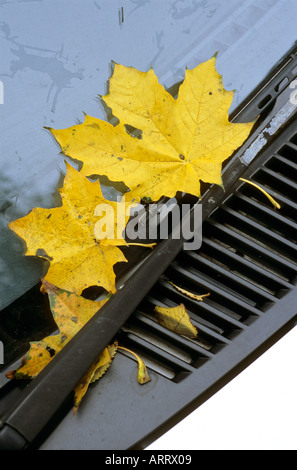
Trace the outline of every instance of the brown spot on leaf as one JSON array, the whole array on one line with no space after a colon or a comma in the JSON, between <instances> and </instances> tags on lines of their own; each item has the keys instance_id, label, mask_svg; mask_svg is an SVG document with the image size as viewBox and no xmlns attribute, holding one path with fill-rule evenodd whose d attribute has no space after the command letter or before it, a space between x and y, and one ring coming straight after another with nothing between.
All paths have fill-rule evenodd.
<instances>
[{"instance_id":1,"label":"brown spot on leaf","mask_svg":"<svg viewBox=\"0 0 297 470\"><path fill-rule=\"evenodd\" d=\"M11 370L13 371L10 371L5 374L8 379L13 379L15 378L15 374L16 370Z\"/></svg>"},{"instance_id":2,"label":"brown spot on leaf","mask_svg":"<svg viewBox=\"0 0 297 470\"><path fill-rule=\"evenodd\" d=\"M98 123L91 123L93 124L88 124L88 128L89 127L97 129L100 129L100 125L99 127Z\"/></svg>"},{"instance_id":3,"label":"brown spot on leaf","mask_svg":"<svg viewBox=\"0 0 297 470\"><path fill-rule=\"evenodd\" d=\"M50 356L51 357L53 357L54 356L56 351L52 348L51 349L48 345L46 348L46 350L49 352Z\"/></svg>"}]
</instances>

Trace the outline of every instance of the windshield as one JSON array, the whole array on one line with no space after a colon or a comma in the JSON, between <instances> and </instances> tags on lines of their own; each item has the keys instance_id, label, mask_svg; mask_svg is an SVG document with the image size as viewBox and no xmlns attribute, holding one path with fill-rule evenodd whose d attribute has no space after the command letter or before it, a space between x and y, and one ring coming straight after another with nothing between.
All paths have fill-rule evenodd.
<instances>
[{"instance_id":1,"label":"windshield","mask_svg":"<svg viewBox=\"0 0 297 470\"><path fill-rule=\"evenodd\" d=\"M6 227L10 221L23 216L35 207L53 207L61 202L56 188L61 186L65 172L64 157L59 154L59 148L45 127L64 128L83 121L85 113L105 120L105 112L97 96L106 94L108 79L111 73L111 61L147 71L152 65L162 85L169 87L183 79L185 68L191 68L208 59L218 51L217 69L223 75L225 88L237 90L231 110L235 108L267 74L272 66L291 48L295 40L295 22L297 5L292 2L272 0L251 1L233 0L123 0L38 0L12 2L1 0L0 5L1 11L0 34L1 67L0 72L1 87L0 210L0 310L39 281L47 267L39 258L25 257L25 243Z\"/></svg>"}]
</instances>

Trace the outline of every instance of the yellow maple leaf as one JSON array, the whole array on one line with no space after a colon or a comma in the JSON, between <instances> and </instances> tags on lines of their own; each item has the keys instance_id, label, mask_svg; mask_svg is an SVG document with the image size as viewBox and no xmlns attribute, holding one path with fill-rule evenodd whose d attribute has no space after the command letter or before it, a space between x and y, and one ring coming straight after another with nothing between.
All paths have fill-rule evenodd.
<instances>
[{"instance_id":1,"label":"yellow maple leaf","mask_svg":"<svg viewBox=\"0 0 297 470\"><path fill-rule=\"evenodd\" d=\"M105 303L107 299L99 301L94 301L84 298L73 293L57 287L43 279L43 284L44 290L48 293L50 306L53 317L59 330L59 333L48 336L39 341L31 341L29 350L22 359L21 366L16 370L7 373L8 378L24 379L36 377L40 372L61 350L71 339L87 322Z\"/></svg>"},{"instance_id":2,"label":"yellow maple leaf","mask_svg":"<svg viewBox=\"0 0 297 470\"><path fill-rule=\"evenodd\" d=\"M42 257L50 262L49 268L44 278L53 284L80 295L84 289L90 286L99 286L114 294L115 290L115 280L114 265L119 262L127 262L126 258L118 247L127 245L124 238L117 237L117 221L121 219L118 215L121 205L124 213L124 228L129 218L129 209L132 205L130 201L116 202L107 200L103 197L99 183L90 181L67 163L67 170L63 187L59 190L62 198L62 206L51 209L35 208L26 216L11 222L9 226L15 233L25 240L27 247L26 255ZM95 209L102 206L111 208L114 215L112 226L115 238L96 238L96 224L101 220Z\"/></svg>"},{"instance_id":3,"label":"yellow maple leaf","mask_svg":"<svg viewBox=\"0 0 297 470\"><path fill-rule=\"evenodd\" d=\"M164 326L168 329L178 334L186 336L190 338L194 338L197 336L198 332L196 328L192 323L190 319L189 315L184 305L181 304L175 307L166 307L156 306L154 310L155 310L157 314L157 318L159 323Z\"/></svg>"},{"instance_id":4,"label":"yellow maple leaf","mask_svg":"<svg viewBox=\"0 0 297 470\"><path fill-rule=\"evenodd\" d=\"M114 72L110 80L110 92L102 97L119 121L116 126L96 118L86 115L84 123L59 130L49 129L61 146L62 153L83 162L82 171L85 175L106 175L111 181L123 181L130 189L133 197L149 197L153 200L158 200L161 196L174 197L178 190L200 197L200 182L222 184L221 173L222 162L231 155L247 138L254 123L229 123L228 113L235 92L225 90L221 77L216 70L214 57L191 70L186 69L185 78L179 90L178 98L174 99L159 82L152 68L147 72L141 72L134 68L115 64ZM141 131L141 138L137 138L128 133L125 125L131 126Z\"/></svg>"}]
</instances>

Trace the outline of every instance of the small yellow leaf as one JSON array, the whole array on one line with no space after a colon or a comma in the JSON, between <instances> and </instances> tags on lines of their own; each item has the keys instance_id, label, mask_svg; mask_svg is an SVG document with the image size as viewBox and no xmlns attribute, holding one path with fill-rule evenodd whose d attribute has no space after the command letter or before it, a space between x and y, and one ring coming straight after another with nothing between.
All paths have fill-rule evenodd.
<instances>
[{"instance_id":1,"label":"small yellow leaf","mask_svg":"<svg viewBox=\"0 0 297 470\"><path fill-rule=\"evenodd\" d=\"M239 178L240 180L249 184L255 187L265 195L276 209L281 209L281 205L266 191L261 187L259 185L248 180L243 178Z\"/></svg>"},{"instance_id":2,"label":"small yellow leaf","mask_svg":"<svg viewBox=\"0 0 297 470\"><path fill-rule=\"evenodd\" d=\"M39 373L51 360L56 355L102 306L106 303L107 299L99 301L94 301L86 299L75 294L61 289L44 280L43 281L43 287L49 296L50 307L55 321L59 330L58 334L48 336L41 340L30 342L30 347L28 351L22 359L21 365L18 369L7 374L7 378L23 379L32 378L36 377Z\"/></svg>"},{"instance_id":3,"label":"small yellow leaf","mask_svg":"<svg viewBox=\"0 0 297 470\"><path fill-rule=\"evenodd\" d=\"M168 281L172 286L180 292L195 300L199 301L203 301L203 298L209 296L210 294L210 293L199 295L193 293L188 291L187 290L180 287L174 284L173 282L169 281Z\"/></svg>"},{"instance_id":4,"label":"small yellow leaf","mask_svg":"<svg viewBox=\"0 0 297 470\"><path fill-rule=\"evenodd\" d=\"M177 306L169 308L165 307L156 306L154 310L157 312L157 318L159 323L164 326L168 329L178 334L186 336L190 338L196 338L198 333L196 328L191 322L190 318L184 305L181 304Z\"/></svg>"},{"instance_id":5,"label":"small yellow leaf","mask_svg":"<svg viewBox=\"0 0 297 470\"><path fill-rule=\"evenodd\" d=\"M118 349L121 349L126 351L131 354L137 359L138 365L138 372L137 379L140 384L142 384L146 383L151 380L151 379L147 371L146 365L145 364L143 360L134 352L129 349L126 348L121 346L118 346Z\"/></svg>"},{"instance_id":6,"label":"small yellow leaf","mask_svg":"<svg viewBox=\"0 0 297 470\"><path fill-rule=\"evenodd\" d=\"M88 388L90 384L100 379L105 373L109 367L116 353L117 349L117 342L114 342L113 344L106 347L88 370L75 388L74 393L74 405L73 414L75 414L80 404L82 399L86 393Z\"/></svg>"}]
</instances>

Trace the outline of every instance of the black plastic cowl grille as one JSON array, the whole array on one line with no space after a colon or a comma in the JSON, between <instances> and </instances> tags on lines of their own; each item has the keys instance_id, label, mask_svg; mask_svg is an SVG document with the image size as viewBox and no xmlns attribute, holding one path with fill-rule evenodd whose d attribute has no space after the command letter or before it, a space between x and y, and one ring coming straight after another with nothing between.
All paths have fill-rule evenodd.
<instances>
[{"instance_id":1,"label":"black plastic cowl grille","mask_svg":"<svg viewBox=\"0 0 297 470\"><path fill-rule=\"evenodd\" d=\"M122 344L138 352L144 359L150 368L171 380L178 382L203 365L232 341L235 336L247 329L260 316L269 314L269 309L295 285L297 269L297 126L293 123L286 132L287 136L276 141L262 156L263 163L253 171L253 164L248 171L248 179L262 187L281 204L281 210L276 209L261 191L245 182L239 181L235 191L227 197L203 224L203 243L198 251L183 251L175 259L121 331L119 337ZM155 317L154 306L159 305L171 307L182 303L186 306L193 323L198 328L198 337L193 340L181 337L159 325ZM195 294L211 294L202 301L191 299L174 288L169 281Z\"/></svg>"}]
</instances>

